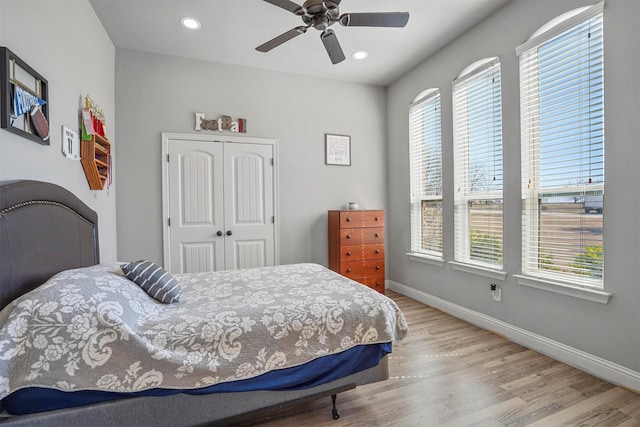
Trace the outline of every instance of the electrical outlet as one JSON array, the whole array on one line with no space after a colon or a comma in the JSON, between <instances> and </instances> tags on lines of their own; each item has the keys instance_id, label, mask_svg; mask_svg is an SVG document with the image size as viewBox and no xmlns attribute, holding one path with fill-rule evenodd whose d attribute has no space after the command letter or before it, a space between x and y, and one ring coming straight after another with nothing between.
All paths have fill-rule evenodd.
<instances>
[{"instance_id":1,"label":"electrical outlet","mask_svg":"<svg viewBox=\"0 0 640 427\"><path fill-rule=\"evenodd\" d=\"M492 296L494 300L500 302L501 300L501 288L496 287L496 289L494 290L492 290Z\"/></svg>"}]
</instances>

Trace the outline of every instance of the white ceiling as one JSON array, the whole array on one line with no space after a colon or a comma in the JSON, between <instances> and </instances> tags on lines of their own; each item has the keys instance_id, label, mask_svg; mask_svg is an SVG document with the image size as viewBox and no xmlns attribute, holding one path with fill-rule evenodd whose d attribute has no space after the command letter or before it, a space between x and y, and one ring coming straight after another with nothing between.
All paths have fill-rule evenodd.
<instances>
[{"instance_id":1,"label":"white ceiling","mask_svg":"<svg viewBox=\"0 0 640 427\"><path fill-rule=\"evenodd\" d=\"M336 65L332 64L320 39L320 32L312 29L267 53L256 52L255 47L286 31L303 24L301 18L285 10L260 0L89 0L116 47L210 61L381 86L386 86L510 0L342 0L339 13L356 12L409 12L410 16L407 26L402 28L341 27L338 23L332 26L348 59ZM191 31L181 27L180 19L185 16L194 17L202 23L201 30ZM358 61L351 58L351 53L363 49L370 53L367 59ZM293 0L301 5L304 0Z\"/></svg>"}]
</instances>

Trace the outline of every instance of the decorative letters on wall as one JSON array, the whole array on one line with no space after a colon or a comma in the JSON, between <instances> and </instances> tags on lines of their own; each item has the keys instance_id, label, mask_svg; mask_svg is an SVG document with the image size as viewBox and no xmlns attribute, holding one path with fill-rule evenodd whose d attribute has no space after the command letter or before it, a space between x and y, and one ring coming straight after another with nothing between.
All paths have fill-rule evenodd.
<instances>
[{"instance_id":1,"label":"decorative letters on wall","mask_svg":"<svg viewBox=\"0 0 640 427\"><path fill-rule=\"evenodd\" d=\"M215 130L222 132L226 130L235 133L246 133L246 119L239 118L234 121L230 116L223 115L216 119L206 119L205 114L203 113L195 113L195 131L206 130Z\"/></svg>"}]
</instances>

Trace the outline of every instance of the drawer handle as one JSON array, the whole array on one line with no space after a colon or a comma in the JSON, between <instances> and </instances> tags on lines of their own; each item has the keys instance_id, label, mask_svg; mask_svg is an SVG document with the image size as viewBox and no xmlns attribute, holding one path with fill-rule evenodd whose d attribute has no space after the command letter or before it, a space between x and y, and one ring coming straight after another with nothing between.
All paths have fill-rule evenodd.
<instances>
[{"instance_id":1,"label":"drawer handle","mask_svg":"<svg viewBox=\"0 0 640 427\"><path fill-rule=\"evenodd\" d=\"M348 239L351 239L352 235L351 237L351 234L349 234L345 237Z\"/></svg>"},{"instance_id":2,"label":"drawer handle","mask_svg":"<svg viewBox=\"0 0 640 427\"><path fill-rule=\"evenodd\" d=\"M380 270L381 268L381 266L377 265L376 268L376 270Z\"/></svg>"},{"instance_id":3,"label":"drawer handle","mask_svg":"<svg viewBox=\"0 0 640 427\"><path fill-rule=\"evenodd\" d=\"M349 217L347 217L346 220L346 222L351 222L351 218Z\"/></svg>"},{"instance_id":4,"label":"drawer handle","mask_svg":"<svg viewBox=\"0 0 640 427\"><path fill-rule=\"evenodd\" d=\"M381 284L381 282L379 281L378 282L377 280L376 285L378 288Z\"/></svg>"},{"instance_id":5,"label":"drawer handle","mask_svg":"<svg viewBox=\"0 0 640 427\"><path fill-rule=\"evenodd\" d=\"M379 233L375 233L375 237L377 238L381 236L380 235Z\"/></svg>"},{"instance_id":6,"label":"drawer handle","mask_svg":"<svg viewBox=\"0 0 640 427\"><path fill-rule=\"evenodd\" d=\"M352 271L352 269L351 268L347 268L346 272L349 273L353 272Z\"/></svg>"},{"instance_id":7,"label":"drawer handle","mask_svg":"<svg viewBox=\"0 0 640 427\"><path fill-rule=\"evenodd\" d=\"M377 254L379 254L381 251L378 249L376 249L375 252Z\"/></svg>"},{"instance_id":8,"label":"drawer handle","mask_svg":"<svg viewBox=\"0 0 640 427\"><path fill-rule=\"evenodd\" d=\"M350 252L349 250L346 254L347 256L351 256L352 254L351 250Z\"/></svg>"},{"instance_id":9,"label":"drawer handle","mask_svg":"<svg viewBox=\"0 0 640 427\"><path fill-rule=\"evenodd\" d=\"M375 221L379 221L379 218L377 217L374 218Z\"/></svg>"}]
</instances>

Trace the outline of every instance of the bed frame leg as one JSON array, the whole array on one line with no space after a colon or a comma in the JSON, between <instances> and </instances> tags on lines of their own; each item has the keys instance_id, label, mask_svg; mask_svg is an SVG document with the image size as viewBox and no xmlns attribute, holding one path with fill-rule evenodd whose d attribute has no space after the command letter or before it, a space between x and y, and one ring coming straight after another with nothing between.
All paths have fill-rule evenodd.
<instances>
[{"instance_id":1,"label":"bed frame leg","mask_svg":"<svg viewBox=\"0 0 640 427\"><path fill-rule=\"evenodd\" d=\"M335 394L331 395L332 403L332 415L334 420L336 420L340 418L340 415L336 407L336 400L337 396L338 395Z\"/></svg>"}]
</instances>

